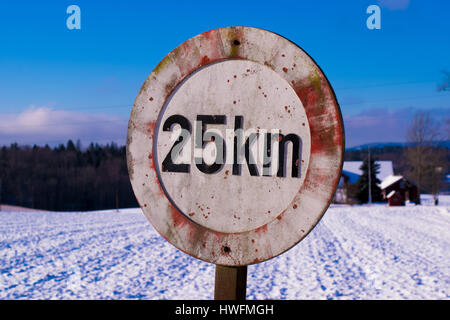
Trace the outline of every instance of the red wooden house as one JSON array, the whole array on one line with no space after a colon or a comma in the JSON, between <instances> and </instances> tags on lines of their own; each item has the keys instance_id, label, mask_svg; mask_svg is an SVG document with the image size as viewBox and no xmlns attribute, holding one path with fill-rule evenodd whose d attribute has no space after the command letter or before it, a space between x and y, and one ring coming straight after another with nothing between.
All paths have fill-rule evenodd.
<instances>
[{"instance_id":1,"label":"red wooden house","mask_svg":"<svg viewBox=\"0 0 450 320\"><path fill-rule=\"evenodd\" d=\"M417 186L413 182L402 176L396 176L392 175L385 178L380 185L381 190L383 198L387 200L390 205L404 205L406 201L410 201L419 204L419 199L417 190Z\"/></svg>"}]
</instances>

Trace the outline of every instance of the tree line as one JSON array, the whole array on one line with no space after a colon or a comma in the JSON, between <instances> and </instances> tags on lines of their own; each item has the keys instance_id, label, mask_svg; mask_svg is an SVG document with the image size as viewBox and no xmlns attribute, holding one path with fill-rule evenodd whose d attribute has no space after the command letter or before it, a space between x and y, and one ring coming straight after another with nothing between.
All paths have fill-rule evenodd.
<instances>
[{"instance_id":1,"label":"tree line","mask_svg":"<svg viewBox=\"0 0 450 320\"><path fill-rule=\"evenodd\" d=\"M14 143L8 147L4 145L0 150L0 203L56 211L98 210L102 209L134 207L138 205L132 190L128 175L126 163L126 148L113 143L103 146L96 144L90 144L86 150L81 150L80 143L75 144L70 139L66 145L62 144L54 148L37 146L20 146Z\"/></svg>"},{"instance_id":2,"label":"tree line","mask_svg":"<svg viewBox=\"0 0 450 320\"><path fill-rule=\"evenodd\" d=\"M117 208L137 207L138 205L130 183L126 163L126 146L118 146L113 143L103 146L91 143L88 148L82 150L78 141L75 145L71 139L64 145L62 144L53 148L47 146L20 146L16 143L0 148L0 203L54 211L78 211ZM405 176L416 184L420 192L436 194L440 191L450 192L450 188L445 181L445 173L449 171L450 155L449 141L450 131L450 120L447 119L442 127L434 123L429 114L420 112L415 115L406 135L409 144L393 146L388 145L370 149L371 155L371 190L373 201L379 200L380 196L376 174L379 169L375 162L377 160L392 160L395 174ZM363 174L352 192L361 204L368 201L368 149L347 149L344 156L345 161L358 160L364 161L362 168ZM447 144L436 144L435 141L447 141Z\"/></svg>"}]
</instances>

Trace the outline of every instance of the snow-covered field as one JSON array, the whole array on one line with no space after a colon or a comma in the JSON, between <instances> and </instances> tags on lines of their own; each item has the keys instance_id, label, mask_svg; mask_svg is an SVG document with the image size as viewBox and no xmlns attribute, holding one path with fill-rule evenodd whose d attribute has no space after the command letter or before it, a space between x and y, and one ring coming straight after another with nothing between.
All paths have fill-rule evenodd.
<instances>
[{"instance_id":1,"label":"snow-covered field","mask_svg":"<svg viewBox=\"0 0 450 320\"><path fill-rule=\"evenodd\" d=\"M155 232L138 208L118 211L60 213L56 212L0 212L0 299L212 299L214 284L214 265L199 261L175 249ZM332 206L318 225L305 240L281 256L248 268L247 299L450 299L450 197L441 197L440 205L436 207L430 205L390 208L383 205L363 206Z\"/></svg>"}]
</instances>

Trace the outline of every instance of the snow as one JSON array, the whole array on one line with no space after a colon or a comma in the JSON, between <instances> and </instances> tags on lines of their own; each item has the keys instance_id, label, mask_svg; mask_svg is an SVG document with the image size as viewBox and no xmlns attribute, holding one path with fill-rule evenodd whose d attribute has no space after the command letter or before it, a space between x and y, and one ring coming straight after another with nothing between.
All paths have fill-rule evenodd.
<instances>
[{"instance_id":1,"label":"snow","mask_svg":"<svg viewBox=\"0 0 450 320\"><path fill-rule=\"evenodd\" d=\"M421 204L424 206L434 206L434 196L430 194L422 194L421 197ZM438 195L439 205L442 206L450 206L450 195Z\"/></svg>"},{"instance_id":2,"label":"snow","mask_svg":"<svg viewBox=\"0 0 450 320\"><path fill-rule=\"evenodd\" d=\"M386 198L389 199L397 192L394 190L392 190L387 196Z\"/></svg>"},{"instance_id":3,"label":"snow","mask_svg":"<svg viewBox=\"0 0 450 320\"><path fill-rule=\"evenodd\" d=\"M214 287L214 265L197 260L177 250L163 239L145 219L140 209L128 209L119 211L75 212L0 212L0 299L212 299ZM321 221L308 237L286 253L265 262L248 267L247 299L450 299L450 196L440 196L440 206L388 207L384 204L365 206L332 205Z\"/></svg>"},{"instance_id":4,"label":"snow","mask_svg":"<svg viewBox=\"0 0 450 320\"><path fill-rule=\"evenodd\" d=\"M403 176L400 176L390 175L384 178L379 186L381 190L383 190L395 183L403 178Z\"/></svg>"}]
</instances>

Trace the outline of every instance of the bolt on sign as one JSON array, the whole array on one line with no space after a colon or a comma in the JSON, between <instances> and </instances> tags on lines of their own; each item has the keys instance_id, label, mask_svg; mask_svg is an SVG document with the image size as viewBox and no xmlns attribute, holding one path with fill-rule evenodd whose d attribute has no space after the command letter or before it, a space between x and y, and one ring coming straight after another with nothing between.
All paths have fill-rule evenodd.
<instances>
[{"instance_id":1,"label":"bolt on sign","mask_svg":"<svg viewBox=\"0 0 450 320\"><path fill-rule=\"evenodd\" d=\"M275 33L251 27L227 27L206 32L187 40L167 55L150 74L138 94L130 116L127 139L127 160L130 178L134 192L146 217L163 237L177 248L201 260L224 266L244 266L264 261L283 253L303 239L319 221L330 204L341 173L344 144L343 123L336 97L325 75L311 57L295 44Z\"/></svg>"}]
</instances>

